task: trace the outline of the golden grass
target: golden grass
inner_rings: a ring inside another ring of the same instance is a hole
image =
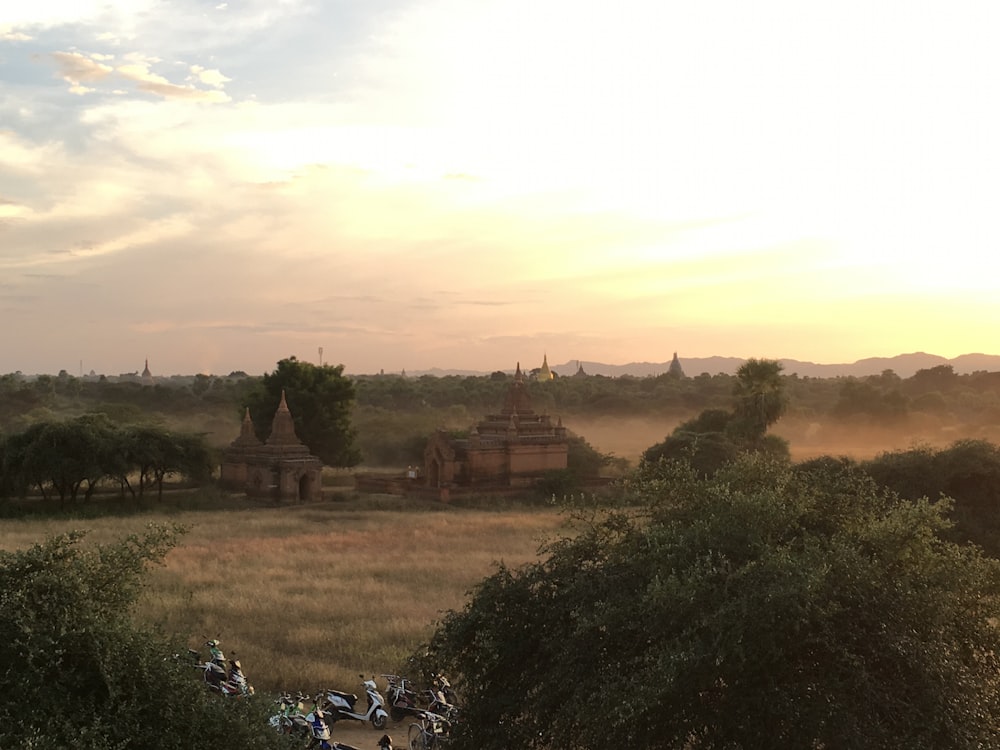
[[[347,500],[292,507],[253,507],[235,510],[158,512],[83,520],[5,520],[0,528],[0,549],[19,549],[72,529],[87,529],[87,543],[112,541],[157,521],[183,524],[190,528],[162,565],[151,569],[146,590],[136,609],[136,619],[199,648],[207,637],[220,637],[227,655],[237,654],[257,691],[315,691],[328,688],[359,692],[359,676],[405,670],[401,662],[429,637],[444,611],[462,607],[468,591],[502,561],[513,567],[535,559],[541,542],[562,526],[562,517],[552,508],[464,509],[401,499],[353,497]]]

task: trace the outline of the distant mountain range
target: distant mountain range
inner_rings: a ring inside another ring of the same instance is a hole
[[[850,376],[859,377],[878,374],[890,369],[903,379],[912,377],[917,371],[943,365],[951,365],[957,374],[968,374],[979,371],[1000,372],[1000,355],[978,354],[966,354],[951,359],[927,353],[918,352],[888,357],[865,358],[852,363],[824,364],[788,359],[780,359],[786,375],[796,374],[801,377],[829,378]],[[667,372],[670,362],[635,362],[619,365],[582,360],[573,360],[560,365],[550,365],[550,369],[560,376],[573,376],[581,366],[586,374],[616,377],[625,375],[637,377],[655,376]],[[678,356],[684,374],[691,376],[702,374],[733,374],[747,360],[740,358],[716,356],[704,358],[687,358]],[[408,373],[412,375],[483,375],[489,373],[460,370],[436,369]],[[542,364],[521,363],[524,369],[529,370]]]

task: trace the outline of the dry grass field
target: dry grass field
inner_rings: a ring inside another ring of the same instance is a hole
[[[269,507],[233,502],[233,508],[199,511],[170,504],[142,513],[90,519],[28,519],[0,521],[0,549],[21,549],[55,534],[74,529],[87,529],[86,543],[106,542],[140,531],[149,523],[180,523],[189,529],[161,566],[151,569],[149,584],[136,612],[136,620],[154,625],[198,648],[207,637],[220,637],[227,655],[237,653],[251,682],[260,693],[333,688],[363,694],[357,676],[397,671],[410,653],[428,638],[443,611],[462,606],[467,591],[503,561],[512,567],[536,558],[540,543],[564,524],[557,510],[505,504],[503,508],[462,508],[392,497],[351,495],[344,499],[309,505]]]

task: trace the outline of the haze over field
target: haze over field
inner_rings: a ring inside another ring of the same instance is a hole
[[[582,3],[565,0],[422,0],[197,2],[38,0],[4,8],[0,27],[0,372],[133,372],[149,357],[156,373],[266,373],[284,356],[343,364],[349,373],[447,368],[485,371],[577,359],[613,363],[724,355],[833,363],[921,350],[945,357],[995,350],[1000,234],[993,204],[1000,165],[1000,110],[994,100],[1000,6],[988,1],[951,5],[843,2]]]

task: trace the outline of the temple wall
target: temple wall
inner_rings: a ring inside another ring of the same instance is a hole
[[[457,477],[458,481],[470,484],[505,484],[508,477],[507,450],[502,446],[497,446],[468,451],[467,470],[468,476]]]
[[[247,464],[240,462],[223,462],[220,468],[220,483],[227,487],[236,488],[243,488],[247,482]]]
[[[538,475],[549,471],[567,468],[568,448],[565,443],[549,443],[547,444],[513,445],[509,446],[510,466],[510,474],[515,475]]]

